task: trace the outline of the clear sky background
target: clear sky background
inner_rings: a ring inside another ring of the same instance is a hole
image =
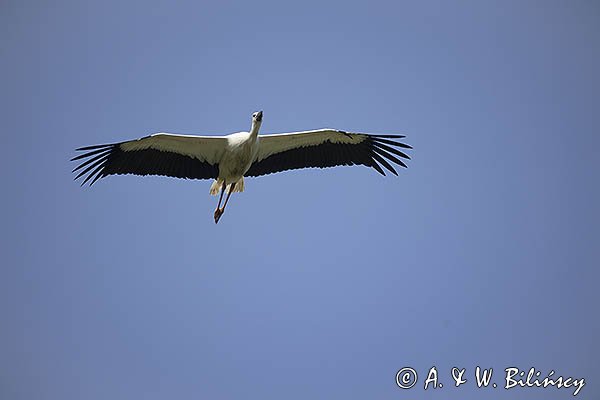
[[[474,366],[494,367],[493,381],[503,386],[503,369],[510,366],[587,379],[578,399],[600,396],[598,289],[600,258],[600,160],[600,8],[595,1],[332,2],[30,1],[3,0],[0,6],[0,108],[2,127],[2,265],[0,269],[0,398],[5,399],[380,399],[572,399],[573,389],[475,389]],[[249,129],[252,111],[264,110],[263,134],[330,127],[352,131],[407,135],[413,159],[399,177],[383,177],[364,167],[296,171],[247,180],[245,193],[234,196],[218,226],[211,220],[217,199],[208,195],[210,182],[151,177],[110,177],[84,189],[71,179],[75,147],[131,139],[157,132],[218,135]],[[406,392],[395,385],[395,373],[405,365],[417,369],[420,382]],[[427,369],[437,366],[444,388],[422,390]],[[451,388],[450,367],[466,367],[468,384]]]

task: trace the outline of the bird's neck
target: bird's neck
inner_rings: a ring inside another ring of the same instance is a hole
[[[260,127],[260,123],[252,123],[251,129],[250,132],[250,136],[254,138],[255,138],[259,135],[258,134]]]

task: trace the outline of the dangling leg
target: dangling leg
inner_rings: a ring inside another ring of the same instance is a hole
[[[231,184],[229,192],[226,198],[225,203],[222,210],[224,211],[230,197],[233,192],[237,182]]]
[[[217,207],[214,213],[214,217],[215,223],[219,223],[218,222],[224,210],[221,210],[220,207],[223,196],[226,187],[226,183],[227,182],[223,181],[221,192]]]
[[[228,194],[226,197],[225,202],[222,208],[218,208],[215,212],[214,219],[215,217],[215,223],[217,223],[224,212],[229,199],[234,190],[236,183],[232,183],[229,190]],[[226,186],[224,181],[224,183],[222,188],[221,197],[222,199],[222,196]],[[219,207],[220,205],[221,199],[220,198],[219,203]]]
[[[220,197],[218,202],[217,209],[219,209],[221,204],[221,203],[224,193],[226,187],[226,183],[227,182],[223,181]]]

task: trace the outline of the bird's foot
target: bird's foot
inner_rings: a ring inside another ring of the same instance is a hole
[[[216,225],[224,212],[224,209],[220,208],[217,208],[214,213],[214,217],[215,223]]]

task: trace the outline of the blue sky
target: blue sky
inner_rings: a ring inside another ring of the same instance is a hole
[[[494,367],[494,381],[502,385],[503,369],[512,366],[587,380],[578,398],[598,397],[599,277],[599,198],[600,8],[592,1],[355,2],[150,2],[8,1],[0,5],[2,90],[0,96],[3,129],[2,264],[0,271],[0,397],[8,399],[326,398],[571,399],[572,389],[476,389],[473,380],[458,388],[451,387],[450,368],[465,367],[470,380],[475,366]],[[383,177],[365,167],[296,171],[247,180],[245,193],[233,197],[219,225],[211,221],[216,199],[208,195],[210,182],[150,177],[109,177],[86,189],[71,180],[75,147],[125,140],[157,132],[218,135],[249,129],[251,112],[264,109],[263,134],[330,127],[359,132],[406,134],[414,157],[399,177]],[[395,373],[408,365],[418,370],[420,382],[405,392],[395,385]],[[435,364],[445,388],[422,390],[427,370]]]

